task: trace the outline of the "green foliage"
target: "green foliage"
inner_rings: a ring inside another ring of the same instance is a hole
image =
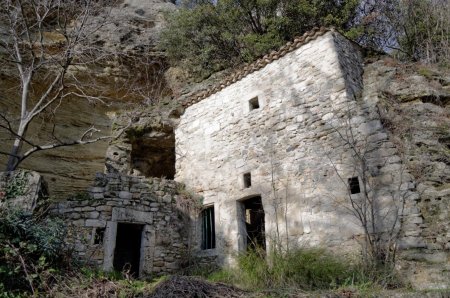
[[[20,210],[6,209],[0,213],[0,287],[6,293],[12,297],[21,293],[33,291],[34,292],[42,290],[48,287],[48,284],[57,267],[62,262],[65,233],[65,228],[62,221],[55,218],[35,216]]]
[[[334,289],[348,281],[353,279],[355,275],[355,269],[342,261],[320,249],[298,249],[282,254],[274,253],[266,258],[264,256],[265,252],[261,252],[250,251],[238,257],[239,268],[235,270],[233,269],[223,270],[213,273],[208,276],[209,280],[233,283],[250,290],[293,288],[299,288],[307,290],[330,289]]]
[[[334,26],[341,29],[345,29],[349,21],[353,19],[358,4],[358,0],[345,0],[341,1],[325,0],[306,1],[302,0],[220,0],[215,5],[209,2],[187,3],[183,7],[167,16],[168,25],[161,35],[161,46],[166,52],[172,63],[190,71],[197,78],[202,79],[217,71],[237,65],[244,62],[250,62],[272,50],[277,48],[297,35],[300,35],[314,27],[325,26]]]
[[[187,2],[178,10],[167,15],[168,25],[161,35],[161,47],[167,54],[172,65],[177,65],[193,75],[194,79],[203,79],[215,72],[245,63],[251,62],[297,36],[315,27],[326,26],[334,26],[351,39],[364,46],[380,51],[387,51],[407,60],[419,60],[429,63],[450,63],[450,20],[449,16],[450,6],[449,1],[439,0],[400,1],[393,0],[375,1],[345,0],[341,1],[329,0],[316,0],[312,1],[300,0],[219,0],[215,5],[213,1]]]
[[[181,183],[176,183],[176,194],[179,195],[175,197],[175,202],[179,210],[186,212],[186,214],[193,214],[197,215],[203,208],[203,200],[204,198],[193,191],[187,188],[185,184]]]
[[[26,171],[18,171],[17,174],[16,174],[9,179],[5,189],[4,197],[6,200],[15,198],[18,196],[24,195],[27,182],[27,178],[28,172]]]
[[[383,0],[385,1],[362,2],[357,17],[352,23],[346,35],[363,46],[390,53],[403,60],[412,61],[420,61],[431,64],[437,63],[447,65],[450,61],[450,12],[450,2],[446,0],[419,0],[411,1]]]
[[[450,63],[450,3],[445,0],[419,0],[415,1],[399,1],[398,10],[402,15],[401,34],[398,39],[401,50],[411,58],[416,61],[422,61],[430,63],[435,63],[439,62]]]
[[[141,126],[135,126],[131,128],[130,128],[125,131],[126,138],[130,140],[131,141],[135,141],[140,138],[147,132],[148,132],[148,128]]]
[[[115,270],[106,272],[97,268],[87,267],[81,267],[79,270],[83,278],[89,280],[87,281],[92,281],[100,279],[106,279],[116,281],[124,279],[124,276],[122,272],[118,271]]]

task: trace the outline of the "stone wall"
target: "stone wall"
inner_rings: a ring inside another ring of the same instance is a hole
[[[68,241],[73,244],[74,251],[86,261],[107,270],[113,269],[117,230],[118,224],[123,223],[137,224],[143,226],[141,245],[140,276],[155,274],[175,273],[188,259],[190,232],[190,217],[187,213],[190,205],[195,204],[196,198],[191,197],[183,186],[171,180],[110,174],[106,175],[97,173],[96,186],[89,189],[89,196],[74,198],[54,205],[52,212],[61,216],[67,221],[70,233]]]
[[[45,198],[48,196],[47,185],[41,175],[37,172],[26,170],[18,170],[11,172],[0,172],[0,208],[18,208],[24,211],[31,212],[37,207],[39,199]]]
[[[419,227],[422,223],[422,217],[416,207],[418,197],[412,177],[403,166],[395,148],[382,125],[376,107],[361,100],[362,86],[362,58],[353,44],[334,31],[319,36],[286,55],[187,108],[175,132],[177,154],[175,179],[186,184],[204,197],[204,205],[213,205],[215,210],[216,248],[198,252],[207,255],[217,255],[222,264],[233,264],[235,252],[245,250],[246,244],[245,216],[242,211],[246,199],[261,195],[265,218],[266,248],[274,245],[291,246],[322,246],[348,253],[359,250],[361,227],[356,218],[349,211],[349,191],[348,178],[357,178],[361,186],[366,185],[369,196],[377,200],[377,217],[386,219],[377,221],[380,230],[387,230],[396,219],[404,223],[400,246],[405,249],[424,246]],[[244,176],[248,172],[251,176],[251,186],[245,185]],[[358,155],[367,163],[363,173]],[[352,194],[352,198],[358,200],[360,194]]]

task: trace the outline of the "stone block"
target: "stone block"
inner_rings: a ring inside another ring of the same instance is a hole
[[[154,261],[153,264],[154,267],[163,267],[165,265],[164,261],[160,260],[162,261]]]
[[[83,207],[79,210],[85,212],[94,211],[95,209],[96,208],[89,206],[85,206],[87,207]]]
[[[399,249],[403,249],[420,248],[426,248],[427,246],[426,244],[421,237],[404,237],[400,239],[399,244]]]
[[[105,227],[106,225],[106,221],[104,220],[88,219],[87,219],[85,223],[85,226],[92,227]]]
[[[102,193],[93,193],[92,197],[94,198],[92,199],[102,199],[104,198],[104,194]]]
[[[132,193],[128,191],[120,191],[119,194],[119,198],[121,199],[125,199],[129,200],[132,199]]]
[[[172,201],[172,196],[168,194],[166,195],[164,195],[162,199],[163,201],[163,202],[167,203],[171,203]]]
[[[85,224],[85,220],[83,219],[79,219],[72,222],[72,224],[76,226],[84,226]]]
[[[97,211],[91,211],[93,212],[89,212],[87,215],[88,218],[94,219],[98,218],[100,213]]]
[[[71,213],[69,217],[72,219],[80,219],[80,217],[81,217],[79,213]]]
[[[423,218],[421,216],[417,216],[411,215],[413,216],[408,216],[407,221],[408,223],[421,224],[423,223]]]
[[[177,269],[179,269],[179,264],[178,266],[177,262],[173,262],[169,263],[166,263],[165,266],[166,268],[174,270]]]
[[[102,205],[95,208],[98,211],[110,211],[112,210],[112,206],[104,205]]]
[[[104,187],[92,187],[87,190],[91,193],[103,193],[105,191]]]

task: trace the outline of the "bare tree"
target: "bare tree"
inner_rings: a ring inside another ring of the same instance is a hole
[[[357,225],[363,230],[361,243],[362,249],[363,264],[371,271],[376,268],[388,268],[392,269],[395,262],[399,239],[403,232],[405,209],[408,198],[412,195],[409,182],[411,178],[406,169],[400,162],[397,155],[385,156],[380,155],[378,150],[386,144],[392,151],[396,151],[391,143],[384,137],[376,134],[369,135],[365,132],[358,129],[352,118],[352,113],[349,109],[343,117],[335,120],[336,125],[332,125],[337,140],[347,149],[347,158],[337,161],[329,151],[326,155],[339,180],[346,189],[346,196],[341,198],[334,197],[336,203],[339,208],[343,209],[354,218]],[[392,181],[381,182],[379,169],[393,164],[397,165]]]
[[[358,33],[355,40],[362,45],[391,53],[402,59],[417,61],[431,64],[436,63],[448,63],[450,56],[450,18],[448,17],[450,12],[450,2],[446,0],[381,0],[377,1],[373,0],[366,0],[360,2],[358,14],[351,25],[354,31]]]
[[[82,0],[0,0],[0,28],[2,36],[0,42],[0,60],[3,69],[16,76],[20,86],[10,94],[14,101],[20,102],[20,115],[9,115],[4,111],[0,111],[0,128],[8,133],[13,146],[9,152],[0,151],[0,154],[8,156],[6,171],[15,170],[21,162],[36,152],[66,146],[81,144],[87,144],[110,138],[110,136],[99,136],[99,130],[93,126],[81,133],[79,137],[71,140],[63,139],[55,135],[55,125],[51,131],[50,140],[45,141],[41,144],[29,137],[27,133],[32,122],[46,114],[54,114],[60,105],[69,98],[78,98],[94,101],[104,102],[104,98],[98,94],[92,94],[93,87],[89,86],[89,80],[81,79],[78,75],[85,67],[105,58],[105,53],[101,52],[93,43],[91,37],[104,25],[108,15],[104,11],[104,1]]]

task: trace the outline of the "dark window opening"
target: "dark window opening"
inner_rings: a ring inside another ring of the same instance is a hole
[[[358,177],[353,177],[348,179],[348,183],[350,191],[351,194],[355,194],[360,193],[360,186]]]
[[[175,136],[172,128],[162,131],[150,131],[135,139],[131,142],[132,146],[131,157],[131,171],[133,175],[139,175],[141,176],[174,179],[175,173]]]
[[[259,101],[258,97],[255,97],[249,100],[249,105],[250,111],[254,110],[255,109],[259,109],[260,107]]]
[[[246,173],[243,175],[244,187],[246,188],[250,188],[252,184],[251,181],[251,173]]]
[[[133,276],[137,278],[139,275],[140,260],[142,231],[143,231],[143,225],[135,224],[122,223],[118,223],[117,227],[116,244],[114,255],[114,259],[113,264],[115,270],[120,271],[127,271]]]
[[[105,232],[105,228],[97,228],[95,229],[94,238],[94,244],[103,244],[103,241]]]
[[[254,249],[258,248],[266,249],[265,228],[265,215],[262,203],[261,197],[257,196],[243,201],[244,209],[244,216],[245,226],[247,237],[247,249],[256,250]]]
[[[216,247],[215,232],[214,208],[215,207],[208,207],[201,212],[202,230],[202,238],[201,249],[204,250],[209,249],[213,249]]]

